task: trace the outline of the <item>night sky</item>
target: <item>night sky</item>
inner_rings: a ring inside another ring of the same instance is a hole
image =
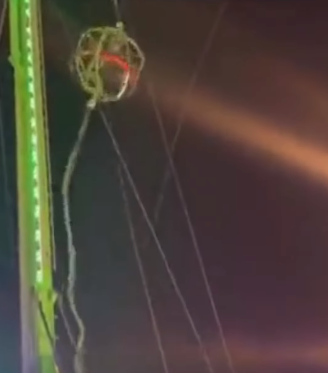
[[[217,307],[237,373],[323,373],[328,371],[328,73],[328,7],[321,2],[231,1],[227,7],[185,109],[186,119],[175,156],[175,161],[208,274]],[[99,116],[95,111],[74,175],[71,195],[73,228],[78,256],[77,300],[87,331],[87,365],[90,372],[129,372],[161,371],[161,364],[129,235],[118,175],[118,160]],[[130,33],[136,38],[146,54],[146,68],[136,95],[132,98],[104,108],[148,211],[152,213],[167,161],[147,86],[150,81],[155,88],[156,100],[169,136],[174,132],[184,93],[220,5],[219,1],[124,0],[122,4],[123,15]],[[65,165],[83,116],[85,97],[68,71],[68,60],[80,32],[90,26],[112,24],[114,19],[110,0],[81,1],[46,0],[44,12],[44,26],[56,245],[58,266],[55,281],[59,290],[66,280],[67,250],[62,213],[60,189]],[[2,162],[0,170],[0,367],[6,373],[18,373],[19,345],[18,292],[15,191],[15,154],[12,69],[7,60],[9,47],[4,39],[1,43],[1,111],[4,127],[10,201],[6,199]],[[166,190],[164,205],[157,230],[159,238],[218,373],[229,373],[186,223],[173,181]],[[153,243],[141,250],[171,372],[201,373],[207,370],[156,248]],[[139,242],[143,243],[150,234],[131,193],[133,216]],[[68,367],[72,354],[67,337],[58,323],[60,360]]]

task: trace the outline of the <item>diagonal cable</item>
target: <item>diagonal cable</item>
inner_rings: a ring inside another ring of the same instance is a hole
[[[186,89],[182,102],[181,109],[178,115],[176,130],[170,147],[171,154],[173,158],[178,140],[185,122],[186,109],[189,99],[194,88],[196,84],[198,76],[205,61],[207,55],[211,47],[221,20],[226,9],[228,4],[228,0],[226,2],[220,5],[217,13],[213,23],[210,29],[205,41],[204,46],[200,54],[192,75]],[[160,213],[163,203],[165,191],[171,175],[171,169],[168,164],[165,170],[161,183],[160,189],[154,210],[154,221],[155,226],[158,222]],[[145,245],[149,244],[149,238],[145,241]]]
[[[121,168],[119,165],[119,176],[123,199],[124,206],[128,224],[132,244],[134,253],[136,260],[142,283],[144,292],[146,299],[150,315],[153,332],[156,340],[163,368],[164,373],[169,373],[169,369],[166,355],[163,344],[162,338],[157,319],[155,312],[151,295],[145,270],[136,236],[135,228],[134,228],[127,190]]]
[[[179,286],[160,242],[149,216],[143,203],[128,166],[123,156],[119,145],[114,134],[110,124],[107,119],[103,111],[99,110],[100,115],[107,131],[110,137],[123,171],[135,198],[157,248],[162,259],[176,294],[181,304],[187,319],[192,330],[209,372],[214,373],[214,370],[208,354],[201,337],[195,324],[189,309]]]
[[[163,120],[156,102],[152,85],[149,83],[147,87],[159,128],[165,151],[168,161],[170,172],[174,181],[175,185],[185,218],[192,242],[203,280],[214,318],[219,334],[228,365],[231,373],[236,373],[231,355],[225,336],[221,320],[215,303],[213,294],[206,270],[204,262],[193,224],[190,215],[178,173],[170,150],[170,146],[164,126]]]

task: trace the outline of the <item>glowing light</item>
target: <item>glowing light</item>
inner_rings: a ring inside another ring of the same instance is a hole
[[[293,169],[314,180],[328,185],[328,152],[323,146],[283,129],[270,119],[243,109],[207,92],[199,90],[190,94],[187,100],[188,104],[185,108],[185,119],[192,125],[203,131],[205,135],[217,137],[239,145],[255,154],[264,155],[269,157],[285,168]],[[184,84],[178,78],[174,80],[163,74],[153,73],[152,78],[161,88],[158,97],[165,109],[172,113],[179,109],[184,92]]]
[[[38,156],[38,135],[36,117],[37,116],[36,109],[35,77],[34,68],[33,43],[32,33],[31,8],[30,0],[25,0],[24,3],[25,7],[26,23],[25,32],[26,30],[27,64],[27,81],[29,97],[28,106],[29,104],[30,118],[29,122],[30,126],[30,142],[32,154],[31,162],[33,178],[33,194],[34,210],[33,214],[34,218],[34,225],[35,229],[34,234],[34,239],[36,247],[35,253],[36,277],[35,279],[37,284],[41,284],[43,280],[42,242],[41,227],[41,214],[40,201],[41,197],[40,186],[40,180]]]
[[[118,56],[110,54],[111,53],[106,52],[102,52],[100,56],[104,59],[103,60],[109,63],[114,63],[126,73],[130,72],[130,65],[122,58]]]

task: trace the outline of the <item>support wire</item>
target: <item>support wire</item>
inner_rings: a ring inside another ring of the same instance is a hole
[[[103,111],[99,110],[100,115],[107,131],[110,137],[123,171],[131,189],[140,209],[153,239],[165,266],[170,279],[177,296],[181,304],[185,314],[196,340],[209,372],[214,373],[214,369],[211,362],[208,354],[201,337],[195,324],[189,309],[178,284],[161,244],[145,207],[143,203],[128,166],[124,158],[110,124],[107,119]]]
[[[185,120],[186,108],[191,94],[196,84],[199,74],[204,63],[206,57],[210,49],[217,31],[219,25],[228,4],[228,0],[226,2],[220,5],[217,14],[211,27],[198,60],[194,69],[194,71],[188,84],[182,102],[181,110],[179,111],[176,128],[172,142],[170,145],[170,150],[173,158],[175,152],[176,146],[184,124],[185,124]],[[169,165],[166,166],[163,177],[160,185],[160,189],[154,210],[154,221],[155,226],[158,222],[160,213],[163,203],[165,191],[171,176],[171,169]],[[149,244],[150,237],[145,241],[145,245]]]
[[[117,23],[121,23],[122,21],[122,19],[119,5],[118,0],[112,0],[112,2],[115,14],[116,20]]]
[[[191,239],[199,266],[205,287],[219,335],[227,361],[231,373],[236,373],[234,366],[233,361],[225,336],[222,324],[215,302],[211,286],[208,277],[198,241],[194,227],[191,218],[180,180],[170,149],[170,146],[164,126],[163,120],[156,102],[152,85],[149,82],[148,87],[149,95],[151,99],[156,118],[159,128],[166,155],[168,159],[169,169],[175,184],[178,195],[187,224]]]
[[[123,199],[124,206],[130,233],[131,240],[135,257],[140,275],[150,315],[153,332],[156,340],[163,368],[164,373],[169,373],[169,371],[166,354],[163,345],[162,338],[157,319],[155,312],[147,278],[144,267],[139,247],[137,240],[131,212],[127,190],[122,172],[121,166],[119,166],[119,176]]]
[[[227,363],[231,373],[236,373],[232,357],[225,336],[222,324],[214,299],[211,287],[208,278],[195,231],[190,216],[179,177],[176,170],[173,157],[176,147],[185,119],[185,110],[188,100],[197,80],[201,68],[204,62],[206,56],[211,46],[221,19],[228,5],[228,0],[224,4],[219,7],[218,12],[205,43],[204,47],[193,73],[186,90],[182,106],[178,117],[176,130],[171,144],[169,144],[160,112],[154,96],[152,85],[148,84],[148,91],[159,127],[166,155],[168,158],[168,164],[163,177],[159,194],[154,211],[154,224],[158,223],[159,215],[163,204],[165,189],[171,176],[173,177],[185,217],[192,242],[203,279],[205,287],[222,344]],[[150,237],[146,243],[149,244]]]

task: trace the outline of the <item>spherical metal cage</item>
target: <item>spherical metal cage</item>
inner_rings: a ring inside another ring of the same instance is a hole
[[[121,23],[116,27],[102,27],[89,29],[81,35],[80,39],[73,57],[71,67],[79,82],[84,91],[91,95],[91,99],[97,102],[110,102],[117,101],[132,94],[136,87],[145,62],[144,55],[135,41],[126,34]]]

